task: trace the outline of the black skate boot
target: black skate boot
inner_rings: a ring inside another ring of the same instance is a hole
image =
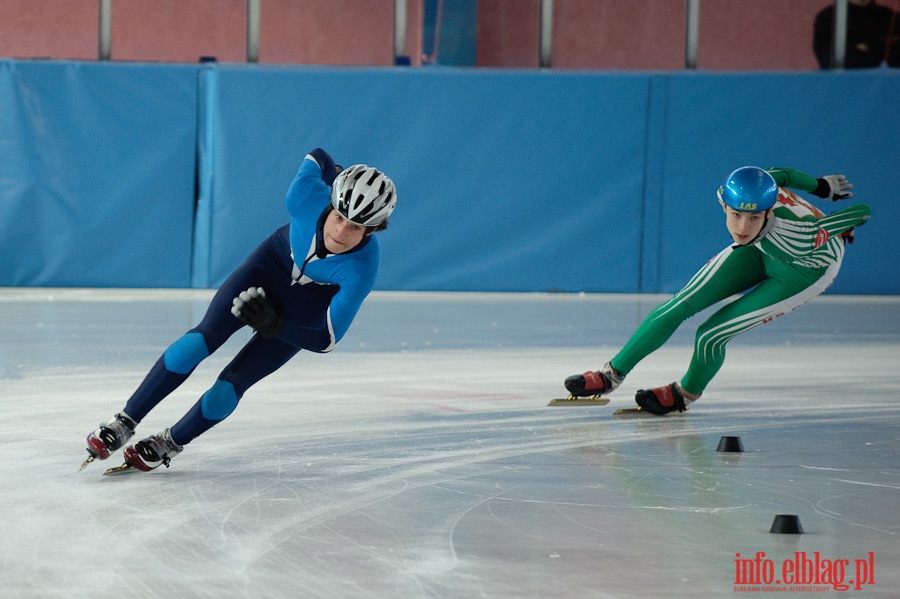
[[[120,448],[134,435],[136,424],[126,413],[117,413],[110,422],[100,424],[98,429],[87,436],[87,451],[92,459],[98,459],[103,460],[109,457],[112,453]]]
[[[169,428],[156,435],[152,435],[131,446],[125,447],[124,456],[127,464],[136,469],[146,472],[163,465],[169,467],[170,460],[182,451],[183,447],[174,442]]]
[[[601,395],[615,390],[623,381],[625,377],[614,371],[609,363],[606,363],[600,371],[590,371],[580,375],[574,375],[567,378],[564,383],[566,388],[572,396],[578,397],[582,397],[594,395]]]
[[[646,390],[639,390],[635,396],[635,401],[643,410],[656,415],[663,415],[675,411],[684,412],[687,408],[687,404],[691,403],[693,400],[685,398],[677,383],[674,382],[663,387]]]

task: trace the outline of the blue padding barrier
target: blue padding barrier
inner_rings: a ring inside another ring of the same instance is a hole
[[[389,68],[304,68],[246,65],[173,65],[0,61],[0,285],[216,287],[265,236],[287,221],[283,196],[306,151],[320,145],[345,166],[359,161],[382,168],[397,183],[399,203],[388,230],[380,234],[384,258],[378,290],[674,292],[729,240],[714,191],[729,170],[742,165],[791,166],[819,175],[843,171],[856,186],[857,199],[873,205],[873,220],[860,230],[831,293],[900,294],[900,242],[891,229],[900,219],[898,172],[900,72],[894,70],[794,73],[611,73]],[[817,202],[827,213],[843,206]]]
[[[190,285],[191,254],[196,144],[196,69],[175,66],[64,62],[0,61],[0,279],[0,285],[63,286],[185,287]]]
[[[318,146],[326,148],[339,164],[369,163],[385,171],[398,185],[398,208],[388,231],[379,235],[385,255],[378,283],[379,289],[521,291],[551,289],[632,292],[638,285],[647,78],[626,77],[613,87],[605,79],[583,74],[544,76],[532,74],[413,70],[311,70],[302,72],[222,67],[217,69],[213,201],[210,283],[217,286],[259,241],[285,220],[283,194],[306,151]]]

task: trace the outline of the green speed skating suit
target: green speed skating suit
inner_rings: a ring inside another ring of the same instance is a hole
[[[679,384],[688,393],[700,395],[722,366],[725,358],[725,346],[735,336],[766,323],[792,310],[824,292],[835,279],[842,261],[847,235],[869,219],[870,206],[858,204],[827,216],[785,186],[810,192],[816,188],[817,178],[793,169],[775,168],[768,171],[779,186],[778,202],[755,242],[744,246],[733,244],[723,250],[699,270],[682,290],[650,313],[610,364],[621,376],[629,373],[638,362],[665,343],[682,322],[701,311],[736,294],[744,294],[717,310],[697,330],[691,364]]]

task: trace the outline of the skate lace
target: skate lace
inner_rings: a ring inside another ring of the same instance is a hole
[[[119,446],[118,437],[115,431],[103,424],[100,429],[100,433],[98,436],[107,448],[112,449],[118,449]]]
[[[148,462],[161,462],[164,466],[169,467],[171,457],[181,452],[181,447],[174,443],[167,431],[159,435],[154,435],[138,443],[136,448],[143,459]]]
[[[119,449],[134,433],[133,429],[120,419],[120,415],[117,414],[112,421],[100,425],[98,437],[108,449],[113,450]]]
[[[159,452],[159,447],[157,446],[155,436],[148,439],[143,441],[142,441],[137,444],[136,448],[143,459],[148,462],[160,462],[165,456],[165,454]]]

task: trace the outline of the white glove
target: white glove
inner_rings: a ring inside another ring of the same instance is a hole
[[[841,200],[851,198],[853,194],[851,190],[853,186],[844,175],[834,174],[827,175],[818,179],[819,185],[814,194],[831,201]]]

